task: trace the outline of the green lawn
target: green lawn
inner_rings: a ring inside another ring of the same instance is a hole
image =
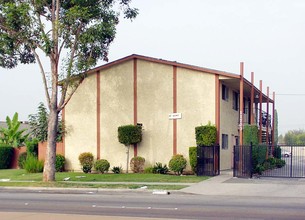
[[[199,177],[192,175],[179,176],[173,175],[149,174],[135,174],[131,173],[127,174],[98,174],[94,173],[90,174],[86,174],[81,172],[68,172],[56,173],[56,182],[52,183],[42,183],[42,173],[33,173],[35,174],[28,173],[24,170],[20,169],[10,169],[6,170],[0,170],[0,186],[22,186],[27,187],[31,186],[34,187],[38,186],[43,187],[74,187],[81,188],[79,187],[100,188],[139,188],[145,184],[134,184],[132,183],[128,184],[130,182],[153,183],[151,182],[165,183],[164,185],[147,185],[148,189],[180,189],[186,186],[170,185],[166,185],[166,183],[196,183],[207,179],[209,178],[203,176]],[[105,182],[123,182],[128,183],[126,184],[108,184]],[[63,181],[63,179],[69,177],[69,183]],[[6,182],[5,179],[9,179],[11,181]],[[32,182],[22,182],[24,181],[34,181]],[[93,182],[93,184],[87,183],[85,182]],[[82,183],[75,183],[77,182],[84,182]]]

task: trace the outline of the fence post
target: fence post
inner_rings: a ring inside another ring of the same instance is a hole
[[[253,159],[252,155],[253,145],[251,141],[250,144],[250,153],[249,151],[250,162],[249,166],[250,172],[250,178],[254,177],[253,176]]]

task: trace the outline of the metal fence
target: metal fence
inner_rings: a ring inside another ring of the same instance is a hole
[[[264,177],[271,177],[294,178],[305,178],[305,145],[291,145],[265,146],[261,145],[261,146],[244,145],[242,146],[234,146],[234,168],[233,173],[234,177],[245,178],[252,178],[253,174],[256,173]]]
[[[197,175],[200,176],[212,176],[219,175],[220,173],[220,165],[219,167],[220,161],[220,148],[219,144],[214,146],[198,146],[197,149]]]
[[[283,167],[272,169],[265,170],[262,174],[262,176],[269,177],[274,177],[295,178],[305,178],[305,145],[279,145],[281,156],[280,156],[283,161],[285,161],[285,165]]]
[[[234,146],[234,160],[233,175],[234,177],[245,178],[252,178],[252,145],[248,146],[242,145],[237,145],[239,146]]]

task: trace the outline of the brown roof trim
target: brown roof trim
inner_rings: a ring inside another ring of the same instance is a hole
[[[175,66],[182,68],[203,72],[220,75],[221,76],[225,76],[235,78],[240,78],[240,76],[236,74],[217,70],[206,68],[201,67],[187,64],[180,63],[175,61],[171,61],[160,59],[145,56],[134,54],[133,54],[106,64],[95,68],[88,71],[87,73],[89,74],[94,73],[97,71],[103,70],[122,63],[133,59],[137,59],[156,63]]]
[[[95,68],[88,71],[87,73],[89,74],[93,74],[99,71],[107,69],[111,67],[122,63],[128,61],[135,59],[142,60],[150,62],[162,64],[169,65],[192,70],[202,72],[228,77],[238,79],[240,79],[240,75],[223,71],[196,66],[187,64],[180,63],[175,61],[170,61],[162,59],[159,59],[151,57],[135,54],[133,54],[122,58],[108,63]],[[273,104],[273,100],[265,95],[266,94],[263,94],[263,98],[268,99]],[[244,78],[244,82],[248,85],[251,86],[251,82],[250,82]],[[255,92],[258,93],[261,91],[259,89],[255,87]]]

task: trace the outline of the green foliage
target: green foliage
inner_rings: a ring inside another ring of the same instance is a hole
[[[110,163],[105,159],[99,159],[101,160],[97,160],[94,165],[94,166],[97,172],[98,171],[102,173],[108,172],[110,165]]]
[[[281,147],[277,146],[275,146],[274,149],[273,156],[276,158],[281,159]]]
[[[18,113],[16,112],[11,120],[7,115],[6,120],[7,128],[1,128],[0,131],[0,143],[12,146],[13,147],[19,147],[23,145],[24,145],[25,141],[27,140],[28,134],[23,135],[26,130],[26,129],[19,130],[21,122],[18,121]]]
[[[215,125],[211,125],[210,121],[208,124],[208,125],[203,126],[199,126],[195,128],[195,130],[196,142],[197,146],[213,146],[215,143],[216,145],[217,135],[217,130]]]
[[[91,172],[93,166],[94,160],[93,154],[89,152],[84,152],[79,155],[79,158],[78,158],[81,165],[82,169],[84,173],[88,173]]]
[[[28,140],[25,142],[26,148],[27,153],[35,156],[38,156],[38,140],[34,138],[35,139]]]
[[[22,152],[24,153],[19,154],[18,161],[17,159],[18,165],[18,166],[20,169],[24,169],[24,165],[27,157],[27,152]]]
[[[31,135],[40,142],[43,142],[47,141],[48,133],[48,120],[49,114],[47,109],[43,103],[39,103],[38,110],[36,114],[33,114],[29,115],[29,123],[31,130]],[[62,120],[59,117],[56,140],[58,142],[62,141],[65,132]]]
[[[111,171],[115,174],[119,174],[122,173],[122,167],[116,166],[114,166]]]
[[[152,166],[148,166],[150,167],[146,167],[144,170],[145,175],[146,174],[150,174],[154,173],[154,167]]]
[[[9,146],[1,146],[0,149],[0,169],[7,169],[9,168],[12,161],[13,156],[14,152],[14,151],[13,147]]]
[[[176,156],[175,154],[169,162],[169,168],[178,175],[182,174],[187,164],[187,162],[185,158],[184,159],[183,155],[177,154]]]
[[[193,172],[196,173],[197,171],[197,147],[189,147],[189,155],[190,165]]]
[[[126,146],[133,144],[137,144],[137,143],[141,142],[142,138],[142,130],[141,126],[131,125],[125,125],[118,127],[118,141]]]
[[[250,125],[246,124],[244,127],[243,132],[243,144],[246,145],[250,145],[251,141],[253,145],[258,145],[259,140],[258,135],[258,129],[257,125]]]
[[[138,156],[134,157],[133,157],[130,162],[130,166],[132,171],[135,173],[142,173],[144,170],[145,158]]]
[[[116,26],[119,22],[120,14],[118,11],[124,12],[124,18],[133,19],[137,16],[139,10],[129,7],[130,0],[123,0],[103,1],[93,0],[91,1],[63,1],[60,5],[58,16],[55,16],[56,10],[52,10],[57,6],[50,1],[2,1],[0,9],[1,18],[0,39],[0,66],[8,68],[14,68],[20,63],[24,64],[35,63],[38,50],[40,50],[47,56],[51,57],[57,55],[56,51],[60,52],[60,46],[67,48],[68,54],[65,53],[61,69],[67,68],[69,71],[82,72],[96,65],[97,61],[101,59],[107,61],[108,49],[116,34]],[[121,6],[116,8],[117,3]]]
[[[162,163],[158,162],[153,166],[152,173],[157,174],[167,174],[169,171],[169,169],[166,164],[162,165]]]
[[[272,158],[268,158],[263,164],[264,168],[264,170],[279,168],[280,168],[284,166],[285,166],[286,162],[284,160],[276,158],[270,157]]]
[[[45,163],[41,160],[38,160],[38,158],[32,155],[28,155],[26,160],[24,164],[24,169],[29,173],[38,173],[43,172],[44,164]]]
[[[56,172],[62,172],[64,171],[65,163],[65,157],[62,155],[58,154],[56,155],[55,168]]]
[[[284,140],[285,144],[294,144],[301,145],[305,143],[305,130],[300,129],[298,130],[291,130],[287,132],[284,136]]]
[[[261,174],[262,170],[263,172],[264,170],[263,164],[266,159],[267,147],[266,145],[253,145],[252,152],[252,161],[253,173],[256,173]]]

